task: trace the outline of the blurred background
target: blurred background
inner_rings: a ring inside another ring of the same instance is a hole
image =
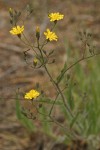
[[[56,76],[66,60],[70,60],[75,58],[75,54],[79,56],[77,53],[81,54],[81,42],[79,36],[79,32],[84,30],[93,34],[93,39],[92,43],[96,48],[98,52],[100,49],[100,1],[98,0],[55,0],[13,0],[15,1],[7,0],[0,0],[0,150],[39,150],[41,143],[46,143],[45,150],[52,140],[42,135],[43,138],[41,138],[41,133],[34,133],[31,135],[22,125],[18,120],[16,116],[15,107],[15,100],[13,99],[18,88],[24,93],[28,90],[34,88],[35,83],[39,82],[43,90],[47,89],[46,90],[47,95],[51,97],[55,96],[55,92],[52,87],[48,82],[48,79],[45,73],[42,69],[35,71],[28,67],[25,62],[23,52],[28,49],[21,43],[19,39],[15,36],[10,35],[9,31],[11,27],[9,19],[10,19],[8,10],[11,8],[24,12],[25,8],[27,4],[31,3],[33,10],[31,17],[29,17],[25,23],[25,29],[27,35],[33,37],[33,42],[35,39],[35,30],[37,25],[40,26],[41,36],[43,36],[43,33],[47,27],[48,28],[50,24],[47,16],[49,12],[59,12],[65,15],[63,20],[58,23],[56,30],[57,34],[59,38],[58,42],[48,44],[48,49],[55,49],[55,53],[54,57],[56,58],[56,62],[50,69],[51,73]],[[87,76],[89,76],[89,69],[91,75],[91,69],[93,69],[95,73],[95,79],[99,76],[100,70],[99,63],[100,65],[99,56],[98,56],[87,62],[81,64],[84,70],[87,68],[85,79],[85,82],[88,82]],[[70,59],[67,53],[68,52],[71,58]],[[89,61],[89,67],[87,64]],[[77,80],[81,82],[81,79]],[[91,80],[93,80],[93,75]],[[100,81],[100,78],[97,79]],[[78,77],[77,75],[76,81]],[[34,57],[30,56],[32,58]]]

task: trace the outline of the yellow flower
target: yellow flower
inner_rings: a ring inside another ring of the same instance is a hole
[[[44,32],[44,36],[45,35],[47,40],[51,41],[55,40],[56,42],[58,38],[57,35],[53,32],[51,32],[48,28],[46,32]]]
[[[24,30],[24,26],[20,27],[21,26],[15,26],[15,28],[14,26],[10,32],[11,34],[16,35],[20,35]]]
[[[57,21],[63,19],[64,15],[59,13],[58,11],[57,13],[53,13],[49,14],[50,21],[52,22]]]
[[[31,90],[25,94],[24,98],[26,99],[30,99],[31,100],[36,98],[41,94],[37,91],[35,90]]]

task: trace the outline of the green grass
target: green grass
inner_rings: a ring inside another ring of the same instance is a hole
[[[81,125],[83,129],[82,136],[86,137],[93,134],[94,135],[98,135],[100,132],[100,75],[99,77],[100,71],[99,67],[100,65],[99,56],[86,60],[76,65],[72,70],[73,81],[70,81],[69,84],[69,88],[66,90],[65,95],[67,99],[71,110],[73,110],[74,115],[75,113],[75,118],[71,122],[71,126],[74,125],[75,121],[78,120],[78,121]],[[76,82],[76,84],[74,87],[74,82]]]

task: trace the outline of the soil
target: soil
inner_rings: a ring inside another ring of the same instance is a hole
[[[42,133],[31,133],[27,130],[23,126],[17,118],[15,108],[15,94],[18,88],[20,89],[21,93],[25,93],[28,90],[35,87],[35,84],[39,82],[43,90],[45,90],[48,95],[52,97],[54,96],[55,92],[52,88],[51,84],[48,83],[48,78],[44,70],[42,69],[35,71],[25,64],[23,52],[28,49],[21,43],[19,39],[15,36],[10,35],[9,31],[11,27],[9,20],[9,15],[8,10],[10,7],[19,10],[23,10],[29,2],[28,0],[16,0],[12,1],[8,0],[0,0],[0,150],[82,150],[86,150],[86,144],[81,145],[75,143],[73,143],[74,146],[69,147],[63,144],[54,142],[53,139],[47,136]],[[94,43],[98,50],[100,47],[100,0],[83,0],[85,1],[79,0],[47,0],[49,1],[43,0],[33,0],[32,3],[34,10],[32,19],[30,16],[25,25],[28,31],[26,34],[30,35],[35,34],[35,27],[40,24],[41,35],[45,29],[49,26],[49,22],[47,18],[47,12],[55,12],[57,11],[62,13],[65,15],[64,20],[59,22],[58,25],[57,30],[59,38],[59,42],[57,44],[53,43],[49,44],[49,49],[55,49],[57,50],[55,54],[56,60],[56,64],[49,69],[56,75],[55,69],[59,71],[64,62],[66,57],[65,53],[64,40],[65,39],[67,43],[66,46],[68,48],[72,48],[72,50],[80,47],[80,43],[78,37],[78,32],[82,30],[86,29],[93,34]],[[30,59],[33,59],[31,52],[29,52]],[[33,36],[33,40],[35,39]]]

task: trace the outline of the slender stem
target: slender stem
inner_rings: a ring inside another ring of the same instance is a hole
[[[47,73],[50,78],[52,83],[53,83],[57,90],[60,94],[62,98],[65,108],[66,106],[66,111],[69,112],[69,113],[73,119],[74,117],[74,116],[72,112],[68,106],[66,102],[66,100],[58,84],[54,81],[47,68],[45,64],[44,67]],[[78,122],[76,122],[76,123],[81,130],[82,130],[82,129]]]
[[[44,64],[44,67],[50,79],[57,91],[58,92],[59,92],[62,98],[64,104],[66,108],[66,112],[67,110],[73,119],[74,117],[70,109],[66,103],[66,101],[62,92],[59,86],[53,79],[46,66],[46,64]],[[41,50],[38,43],[38,48],[42,57],[42,58],[44,62],[44,58],[42,52],[42,48]],[[77,124],[81,130],[81,128],[80,125],[77,123]]]
[[[51,107],[49,114],[50,117],[51,114],[53,109],[57,99],[59,95],[59,93],[57,94],[52,106]]]
[[[78,60],[71,65],[62,73],[61,78],[63,77],[65,73],[77,64],[82,61],[86,59],[88,59],[95,56],[99,55],[100,53],[92,55],[91,56],[83,57]],[[59,82],[60,84],[60,81]]]
[[[54,123],[60,126],[64,131],[65,133],[67,130],[67,136],[69,137],[73,136],[71,137],[77,138],[78,136],[76,133],[69,128],[64,126],[60,123],[54,118],[51,116],[49,116],[53,123]],[[68,132],[69,132],[69,133],[68,134]]]
[[[39,40],[38,42],[37,45],[38,43],[38,48],[42,57],[42,58],[44,65],[43,65],[50,79],[57,91],[58,92],[59,92],[61,96],[65,107],[66,107],[66,111],[70,113],[68,114],[70,114],[73,119],[74,117],[74,116],[72,112],[66,102],[66,100],[58,84],[59,83],[56,83],[54,79],[52,77],[47,68],[46,64],[44,62],[44,58],[42,52],[43,44],[41,48],[40,48],[39,44]],[[80,62],[85,59],[87,59],[92,57],[95,55],[91,55],[93,56],[83,57],[74,63],[66,69],[62,75],[62,78],[65,73],[67,71]],[[81,131],[82,129],[79,123],[76,121],[76,123],[80,129]],[[54,104],[51,109],[50,113],[51,115],[52,110],[54,106]]]
[[[35,51],[34,46],[30,44],[30,43],[23,32],[23,36],[25,38],[26,42],[20,38],[22,42],[24,43],[25,45],[27,45],[27,46],[31,47],[36,54],[37,55],[38,55],[37,52]],[[26,42],[28,42],[26,43]]]

